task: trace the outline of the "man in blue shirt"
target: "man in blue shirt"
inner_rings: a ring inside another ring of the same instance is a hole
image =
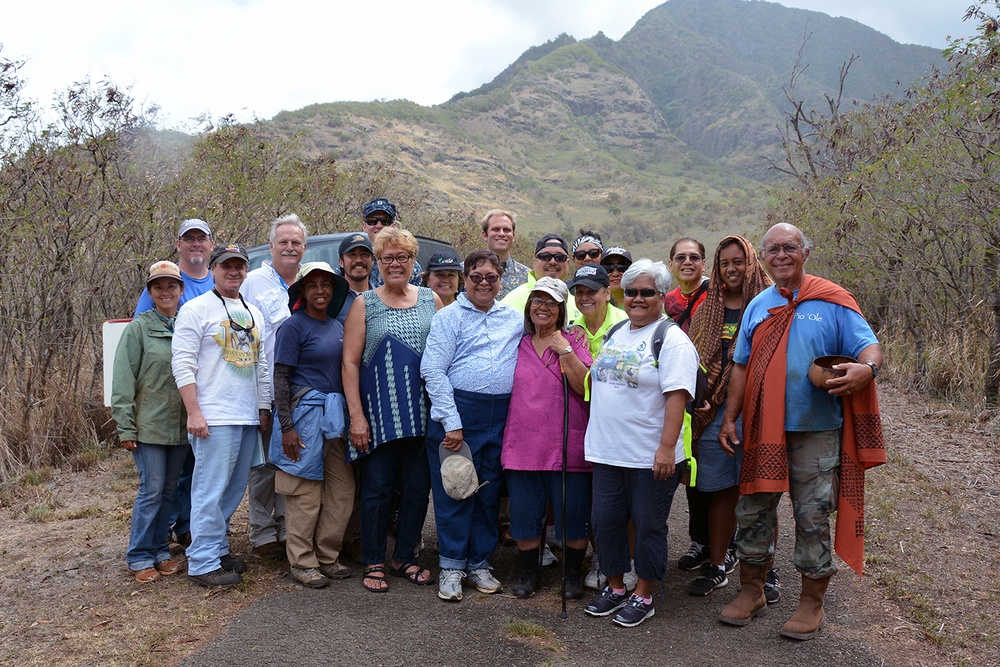
[[[207,267],[209,257],[213,249],[212,233],[207,223],[199,219],[188,219],[181,223],[175,244],[178,254],[178,265],[181,271],[184,289],[179,301],[179,306],[196,297],[211,290],[214,286],[213,278]],[[144,289],[138,301],[133,317],[154,307],[148,291]]]
[[[368,236],[373,245],[376,236],[383,228],[390,226],[398,226],[396,206],[384,198],[376,198],[365,204],[363,211],[364,221],[361,228]],[[378,287],[384,282],[381,276],[378,263],[374,262],[372,268],[369,282],[371,289]],[[409,283],[419,286],[421,282],[420,275],[423,270],[419,262],[414,261],[414,267]]]
[[[731,381],[719,441],[728,454],[743,446],[743,463],[740,476],[740,497],[736,510],[739,528],[736,539],[742,588],[739,597],[724,608],[719,621],[741,627],[767,611],[763,588],[767,571],[774,554],[773,539],[778,501],[785,490],[790,494],[796,526],[793,560],[802,577],[802,591],[797,611],[781,630],[783,636],[800,640],[812,639],[824,625],[823,597],[835,571],[829,516],[841,503],[839,519],[851,516],[848,505],[857,503],[863,509],[863,469],[879,463],[873,453],[882,443],[873,381],[882,362],[882,352],[874,334],[850,293],[829,281],[806,274],[804,266],[811,252],[811,243],[797,227],[782,222],[768,229],[761,244],[761,259],[776,284],[757,295],[746,308],[735,345]],[[860,561],[850,558],[863,550],[863,512],[847,531],[838,520],[836,551],[853,567],[860,568]],[[833,366],[844,375],[827,380],[823,389],[813,385],[807,375],[814,358],[827,355],[843,355],[859,360]],[[735,421],[743,413],[744,434],[737,433]],[[866,417],[862,430],[855,427],[859,417]],[[855,419],[845,421],[843,414],[849,410]]]

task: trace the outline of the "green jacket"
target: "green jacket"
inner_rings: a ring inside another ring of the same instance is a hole
[[[126,327],[116,351],[113,372],[111,403],[112,416],[116,420],[120,440],[133,440],[147,444],[168,445],[187,444],[186,413],[171,370],[171,352],[172,332],[163,323],[154,311],[148,311],[140,314]]]

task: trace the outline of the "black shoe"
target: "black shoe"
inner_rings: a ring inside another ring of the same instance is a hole
[[[770,568],[767,573],[764,586],[764,593],[767,604],[773,604],[778,602],[781,597],[780,583],[777,568]]]
[[[731,547],[727,549],[725,560],[725,573],[728,575],[733,573],[738,562],[735,549]]]
[[[629,601],[629,596],[627,592],[620,594],[615,593],[609,585],[602,591],[600,595],[593,599],[584,610],[588,615],[599,617],[607,616],[621,609],[627,605]]]
[[[274,560],[286,560],[286,546],[285,541],[274,541],[251,548],[253,553],[263,558]]]
[[[231,573],[241,574],[246,571],[246,565],[244,560],[234,557],[231,554],[227,554],[220,557],[220,565],[221,569]]]
[[[539,573],[536,569],[535,571],[522,571],[518,579],[511,588],[511,591],[515,597],[522,598],[529,598],[536,592],[539,581]]]
[[[582,567],[585,554],[585,549],[578,549],[567,547],[564,554],[566,565],[566,571],[565,594],[566,599],[574,600],[582,598],[583,593],[583,578]]]
[[[242,583],[242,576],[238,573],[227,571],[221,567],[211,572],[199,575],[188,575],[189,580],[198,585],[209,588],[224,587],[233,587]]]
[[[616,624],[623,627],[635,627],[655,614],[655,610],[651,601],[648,605],[642,601],[642,599],[633,594],[625,606],[615,617],[612,621]]]
[[[712,563],[710,562],[704,564],[698,576],[688,585],[688,593],[695,596],[706,596],[712,593],[716,589],[724,587],[728,585],[728,579],[725,571],[719,568]]]
[[[688,570],[697,570],[710,558],[708,547],[697,542],[692,542],[688,550],[678,561],[678,568]]]

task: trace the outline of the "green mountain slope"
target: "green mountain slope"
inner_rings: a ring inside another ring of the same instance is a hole
[[[766,207],[766,184],[775,177],[761,157],[776,149],[785,87],[801,47],[803,68],[796,91],[820,109],[824,93],[835,92],[841,63],[858,54],[844,94],[857,99],[900,93],[942,57],[931,48],[900,45],[857,22],[762,2],[739,0],[672,0],[649,12],[617,43],[601,34],[580,42],[567,35],[530,49],[492,81],[430,109],[405,101],[319,104],[278,115],[272,122],[281,133],[301,135],[307,154],[392,162],[428,190],[428,210],[411,213],[412,225],[432,220],[444,210],[471,219],[497,205],[517,212],[525,245],[536,233],[595,227],[611,241],[629,243],[639,251],[661,256],[676,236],[694,233],[710,244],[727,231],[746,231],[759,224]]]

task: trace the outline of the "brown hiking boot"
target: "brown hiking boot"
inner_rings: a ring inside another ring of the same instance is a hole
[[[787,621],[780,632],[782,636],[803,641],[811,639],[823,628],[825,615],[823,605],[824,596],[830,580],[829,576],[823,579],[812,579],[802,576],[802,588],[798,608],[791,618]]]
[[[751,622],[754,618],[765,615],[767,611],[767,605],[764,593],[764,585],[768,567],[764,566],[753,565],[744,560],[740,560],[739,565],[740,572],[741,588],[739,596],[725,607],[720,614],[719,620],[724,623],[736,626],[743,626]]]

